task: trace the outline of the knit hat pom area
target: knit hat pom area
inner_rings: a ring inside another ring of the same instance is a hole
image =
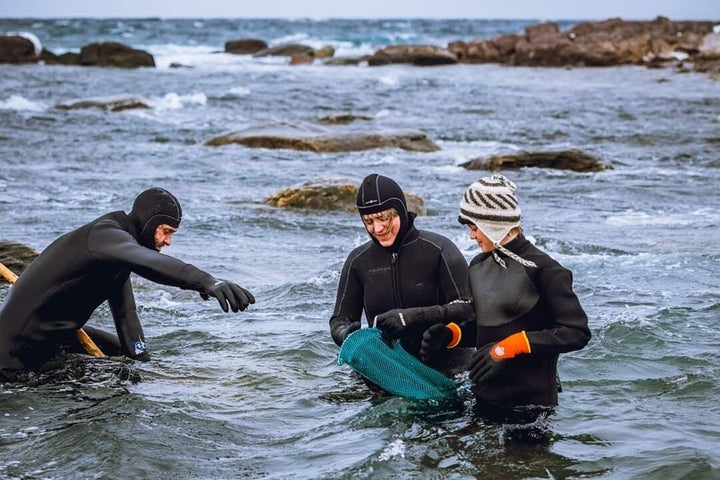
[[[464,194],[460,202],[460,209],[459,222],[473,224],[497,246],[512,228],[520,226],[521,212],[515,192],[517,188],[515,183],[502,175],[494,175],[489,177],[484,177],[471,184]]]

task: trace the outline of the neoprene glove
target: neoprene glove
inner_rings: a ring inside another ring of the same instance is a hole
[[[421,360],[426,363],[432,360],[437,352],[446,349],[455,347],[459,343],[461,336],[460,327],[454,323],[447,324],[449,325],[439,324],[433,325],[424,332],[421,344],[420,355]]]
[[[255,299],[251,292],[234,283],[213,278],[203,286],[203,290],[200,293],[203,299],[207,300],[210,297],[215,297],[223,310],[227,313],[230,308],[234,312],[243,311],[251,304],[255,304]]]
[[[336,330],[335,334],[340,341],[341,344],[344,343],[345,339],[352,333],[362,328],[360,322],[353,322],[346,325],[341,326]]]
[[[505,360],[513,358],[518,355],[531,353],[530,343],[524,330],[507,337],[500,342],[487,344],[479,349],[472,357],[469,367],[469,376],[472,381],[476,383],[482,383],[494,377],[501,371],[505,364]]]
[[[375,317],[374,326],[383,331],[383,336],[388,339],[396,339],[401,336],[406,328],[419,322],[427,322],[434,323],[442,319],[440,317],[441,314],[439,306],[430,306],[426,307],[419,307],[400,309],[394,309],[378,315]]]

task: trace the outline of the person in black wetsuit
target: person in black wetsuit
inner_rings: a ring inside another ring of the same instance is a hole
[[[360,328],[363,311],[369,326],[376,325],[387,339],[399,339],[402,346],[410,353],[418,357],[423,332],[434,323],[444,323],[449,311],[462,311],[467,317],[472,317],[471,294],[468,281],[467,261],[454,243],[443,236],[424,230],[419,230],[413,225],[417,214],[407,211],[405,196],[396,182],[382,175],[371,174],[364,179],[357,192],[357,205],[359,213],[371,240],[356,248],[349,254],[343,266],[338,286],[335,308],[329,322],[331,336],[339,347],[349,334]],[[447,374],[462,370],[470,356],[466,348],[442,352],[427,362]]]
[[[172,194],[162,188],[150,188],[136,197],[130,214],[120,211],[106,214],[79,228],[56,239],[26,269],[11,288],[0,309],[0,371],[32,370],[62,350],[81,351],[75,332],[84,325],[98,306],[107,300],[113,317],[118,337],[89,327],[83,328],[106,354],[123,355],[142,361],[149,359],[142,327],[138,317],[130,277],[134,273],[157,283],[198,291],[204,299],[215,296],[224,312],[245,310],[255,299],[249,291],[231,282],[220,280],[190,264],[160,253],[161,248],[170,245],[173,233],[178,229],[182,214],[180,204]]]
[[[526,239],[520,225],[520,208],[515,194],[516,184],[500,174],[479,179],[469,187],[461,200],[459,221],[470,229],[470,237],[477,241],[483,252],[470,261],[469,273],[474,302],[475,319],[459,323],[459,342],[453,329],[440,325],[429,328],[422,340],[421,357],[446,348],[451,341],[460,346],[478,346],[468,369],[479,408],[534,406],[551,407],[557,405],[559,387],[557,368],[559,354],[583,349],[591,337],[587,316],[572,288],[572,273]]]

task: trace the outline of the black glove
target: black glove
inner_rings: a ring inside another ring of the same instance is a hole
[[[436,324],[427,329],[423,335],[420,352],[420,357],[422,361],[426,363],[432,360],[436,353],[447,348],[452,339],[452,330],[445,325],[441,324]]]
[[[374,326],[383,331],[383,337],[390,340],[399,338],[403,335],[406,328],[421,322],[426,322],[430,324],[442,321],[440,306],[430,306],[426,307],[418,307],[402,309],[394,309],[376,316],[374,320]]]
[[[495,345],[495,343],[489,343],[478,349],[473,355],[468,368],[469,372],[469,378],[477,384],[482,383],[496,376],[502,369],[505,364],[505,360],[497,360],[492,357],[490,352]]]
[[[335,337],[340,341],[340,345],[342,345],[347,337],[352,333],[360,329],[361,327],[361,323],[356,321],[339,327],[335,331]]]
[[[251,304],[255,303],[255,297],[247,290],[234,283],[222,280],[213,279],[203,286],[203,291],[200,292],[201,297],[206,300],[210,297],[215,297],[218,301],[222,309],[226,312],[229,310],[228,305],[233,312],[243,311]]]

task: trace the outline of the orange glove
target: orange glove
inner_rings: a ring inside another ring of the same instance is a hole
[[[504,360],[510,359],[520,354],[531,352],[530,344],[524,330],[507,337],[501,341],[494,344],[491,343],[479,348],[472,358],[468,367],[470,379],[476,383],[482,383],[494,377],[499,374],[505,364]]]
[[[525,331],[521,331],[507,337],[501,341],[495,344],[490,353],[491,357],[496,360],[501,360],[510,359],[520,354],[526,354],[531,353],[531,348]]]

